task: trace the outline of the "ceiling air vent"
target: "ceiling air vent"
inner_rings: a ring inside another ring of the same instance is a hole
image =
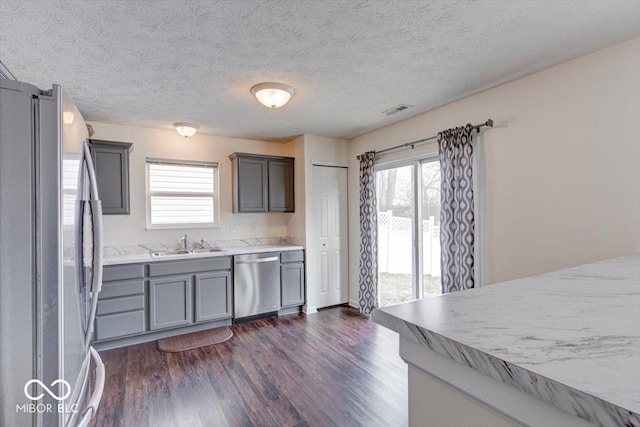
[[[392,115],[405,110],[412,107],[412,106],[404,104],[400,104],[400,105],[394,107],[383,112],[383,114],[387,114],[385,115],[390,116]]]

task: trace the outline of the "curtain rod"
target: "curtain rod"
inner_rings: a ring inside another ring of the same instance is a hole
[[[413,149],[416,144],[428,142],[437,139],[437,136],[433,136],[426,138],[422,139],[399,145],[378,151],[373,152],[377,155],[404,148],[409,148]],[[479,132],[481,127],[493,127],[493,120],[489,118],[486,122],[478,124],[471,126]],[[361,156],[359,154],[356,159],[360,160]]]

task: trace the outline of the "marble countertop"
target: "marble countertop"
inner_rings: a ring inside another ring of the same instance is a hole
[[[254,245],[231,247],[223,247],[221,251],[217,252],[198,253],[175,255],[156,257],[151,257],[151,251],[140,249],[136,251],[119,251],[121,253],[105,254],[104,259],[104,265],[116,265],[138,263],[161,262],[192,259],[206,258],[268,252],[277,252],[303,250],[304,246],[292,244],[258,244]]]
[[[575,415],[601,425],[621,425],[640,426],[640,253],[526,278],[378,309],[373,312],[373,319],[378,323],[422,344],[427,348],[537,397]]]

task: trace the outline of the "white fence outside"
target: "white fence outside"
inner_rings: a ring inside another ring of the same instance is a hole
[[[378,263],[379,271],[396,274],[412,274],[413,263],[412,246],[413,234],[411,229],[412,223],[412,218],[394,217],[391,211],[378,212]],[[440,227],[435,225],[434,217],[432,216],[427,220],[422,220],[423,242],[423,274],[437,277],[441,276],[440,267]]]

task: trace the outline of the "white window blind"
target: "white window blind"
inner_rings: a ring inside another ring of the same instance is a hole
[[[189,163],[160,160],[147,159],[148,183],[148,222],[150,226],[179,226],[190,225],[213,226],[218,225],[217,210],[217,163]]]

